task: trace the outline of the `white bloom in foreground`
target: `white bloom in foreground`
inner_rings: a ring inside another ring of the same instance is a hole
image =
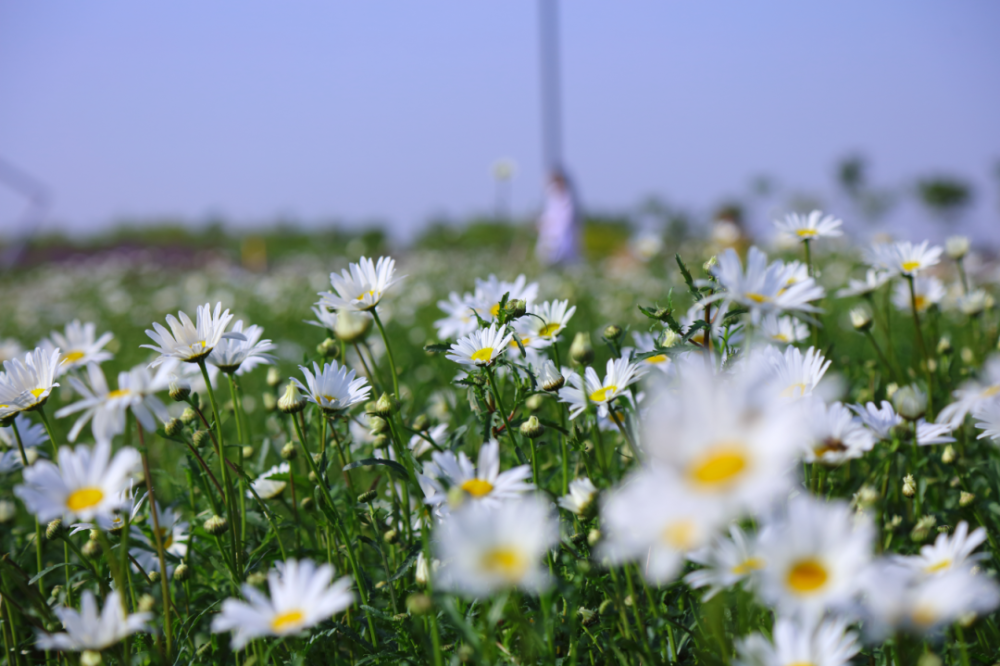
[[[436,552],[443,564],[435,574],[440,588],[476,596],[484,596],[498,590],[516,587],[532,594],[549,586],[549,575],[543,564],[543,556],[559,542],[559,521],[551,504],[542,498],[532,496],[491,507],[480,503],[468,503],[445,518],[436,534]]]
[[[592,367],[586,367],[584,380],[576,373],[570,374],[568,378],[571,385],[559,391],[560,401],[570,405],[570,418],[573,419],[586,410],[588,403],[597,404],[599,415],[607,416],[609,402],[626,393],[628,387],[638,381],[645,373],[647,368],[631,362],[626,358],[608,359],[605,378],[602,382]]]
[[[250,371],[259,365],[273,363],[274,357],[268,353],[277,347],[269,340],[261,340],[263,328],[256,325],[250,325],[244,333],[242,320],[238,320],[233,326],[232,332],[242,334],[246,338],[241,340],[233,338],[221,340],[208,357],[208,362],[216,366],[224,372],[242,375]]]
[[[947,423],[941,424],[933,423],[929,423],[922,419],[916,423],[917,433],[917,441],[918,445],[930,445],[955,442],[956,438],[949,436],[954,428]]]
[[[668,582],[679,572],[687,553],[708,543],[720,524],[722,516],[720,504],[686,492],[666,469],[646,468],[628,477],[620,488],[608,494],[601,507],[601,523],[605,538],[599,551],[614,563],[637,561],[647,579],[656,584]]]
[[[576,306],[569,306],[569,300],[560,301],[555,299],[530,308],[525,316],[517,321],[522,322],[527,332],[534,338],[540,338],[551,342],[557,340],[559,334],[566,326],[576,311]]]
[[[904,421],[894,410],[892,405],[889,401],[883,400],[880,407],[876,407],[875,402],[869,402],[863,407],[857,404],[849,406],[855,412],[864,425],[868,427],[880,441],[891,439],[892,429]]]
[[[812,395],[831,363],[815,347],[810,347],[804,355],[797,347],[787,347],[783,354],[772,347],[766,347],[763,352],[764,362],[770,367],[775,385],[783,398],[794,399]]]
[[[831,215],[825,215],[819,210],[815,210],[807,215],[793,213],[786,215],[784,219],[774,221],[775,227],[780,231],[791,235],[804,242],[823,237],[839,237],[843,233],[841,229],[842,221]]]
[[[366,378],[357,378],[354,370],[341,365],[336,360],[325,364],[321,370],[318,363],[314,362],[312,372],[304,366],[299,366],[306,380],[305,385],[295,377],[290,380],[305,393],[308,399],[319,406],[327,414],[339,414],[349,409],[354,405],[367,400],[371,389]]]
[[[0,404],[0,419],[21,410],[25,411],[44,404],[50,395],[52,388],[60,385],[54,381],[59,364],[60,352],[59,348],[48,350],[38,348],[26,354],[23,359],[17,358],[3,362],[4,373],[0,373]]]
[[[761,593],[765,600],[789,612],[802,612],[812,617],[820,617],[824,611],[847,605],[857,590],[859,575],[869,563],[873,546],[874,532],[867,519],[854,516],[846,502],[826,502],[807,496],[798,496],[788,502],[787,510],[766,528],[759,540],[759,552],[765,563],[762,573]]]
[[[87,367],[89,386],[75,377],[70,377],[69,382],[82,399],[57,411],[55,415],[59,418],[78,412],[83,412],[72,428],[68,436],[69,441],[74,442],[87,422],[92,420],[92,430],[95,441],[110,441],[115,436],[125,431],[126,413],[130,408],[144,429],[155,433],[159,422],[166,422],[170,417],[166,407],[156,394],[169,388],[171,373],[176,369],[176,361],[171,360],[158,368],[154,376],[146,365],[135,366],[128,372],[119,372],[117,390],[109,390],[103,371],[98,365],[92,364]]]
[[[941,281],[933,276],[919,276],[914,279],[914,295],[918,314],[923,313],[931,306],[939,304],[946,295],[946,291]],[[892,301],[895,307],[902,312],[912,314],[913,310],[909,284],[903,281],[895,283],[892,296]]]
[[[977,439],[991,438],[996,444],[1000,444],[1000,399],[994,399],[977,406],[973,414],[976,420],[975,427],[983,431]]]
[[[350,263],[349,270],[342,270],[341,276],[334,272],[330,273],[330,281],[335,293],[329,292],[320,292],[321,304],[338,309],[369,311],[377,306],[390,286],[403,279],[404,275],[394,279],[395,262],[392,258],[383,256],[376,262],[369,258],[362,256],[358,263]]]
[[[988,555],[984,553],[973,555],[973,551],[981,545],[987,537],[984,527],[979,527],[970,534],[968,530],[968,524],[964,521],[960,521],[952,535],[939,534],[934,544],[922,546],[919,555],[895,557],[896,562],[917,572],[925,574],[938,575],[951,570],[963,568]]]
[[[874,447],[875,439],[872,433],[843,404],[836,402],[828,406],[819,399],[813,397],[805,407],[804,419],[810,431],[811,440],[806,448],[805,462],[839,463],[849,459],[860,458]]]
[[[333,581],[334,569],[328,563],[318,566],[310,560],[297,561],[293,559],[279,563],[268,575],[270,598],[246,583],[242,589],[248,603],[231,597],[223,602],[221,613],[213,619],[211,628],[214,633],[233,631],[232,650],[240,650],[251,640],[260,636],[284,636],[296,634],[317,624],[350,606],[354,600],[350,579],[346,577]]]
[[[791,316],[777,316],[772,314],[765,317],[761,323],[761,331],[768,342],[779,344],[788,344],[802,341],[809,337],[809,329],[806,324]]]
[[[785,617],[776,619],[771,642],[758,632],[736,643],[737,658],[735,663],[739,666],[845,666],[860,650],[856,633],[847,630],[848,623],[846,619],[834,617],[820,623],[812,619],[794,619]]]
[[[871,263],[895,274],[914,275],[918,272],[939,263],[942,248],[938,246],[928,246],[929,241],[925,241],[917,246],[908,241],[877,245],[873,246],[870,252]]]
[[[592,507],[598,493],[597,489],[588,477],[583,477],[571,481],[568,488],[568,494],[559,498],[558,502],[559,506],[577,515],[583,515],[589,512]]]
[[[886,270],[872,268],[868,269],[864,280],[849,279],[848,286],[839,290],[835,295],[839,298],[855,296],[862,296],[870,294],[878,289],[892,278],[892,273]]]
[[[727,589],[752,576],[764,567],[764,561],[756,553],[756,540],[750,537],[737,525],[731,525],[729,531],[729,538],[717,534],[711,544],[688,554],[688,559],[704,567],[686,575],[683,580],[693,588],[710,587],[702,599],[707,601],[721,591]]]
[[[57,370],[58,375],[62,375],[72,369],[83,367],[89,363],[100,363],[113,358],[113,354],[103,349],[114,337],[109,331],[97,338],[95,324],[90,322],[83,324],[77,319],[65,325],[64,333],[53,331],[50,338],[40,343],[49,351],[57,348],[63,351]]]
[[[455,453],[450,451],[432,453],[432,461],[424,466],[423,474],[417,476],[424,491],[426,504],[434,506],[447,502],[449,489],[454,488],[462,489],[474,503],[496,505],[505,500],[515,499],[533,489],[533,485],[525,481],[533,475],[530,466],[525,464],[500,473],[499,443],[493,439],[481,446],[478,457],[478,464],[474,467],[464,452]]]
[[[826,292],[810,277],[789,286],[784,263],[778,261],[768,265],[767,255],[755,247],[751,247],[747,256],[746,273],[736,252],[731,248],[718,255],[718,264],[711,270],[726,290],[703,301],[702,305],[721,299],[731,302],[736,302],[750,309],[753,323],[758,323],[764,314],[789,311],[817,312],[818,308],[808,303],[823,297]]]
[[[413,435],[409,441],[408,446],[413,453],[414,457],[418,458],[435,448],[428,440],[428,438],[440,446],[446,440],[448,427],[447,424],[438,424],[429,429],[427,432]],[[393,452],[390,447],[390,454]]]
[[[954,402],[948,405],[941,411],[936,420],[939,423],[948,423],[957,428],[964,420],[966,415],[983,405],[996,401],[1000,395],[1000,356],[994,354],[984,364],[981,375],[981,379],[964,382],[959,389],[953,392]]]
[[[123,610],[118,590],[112,591],[107,597],[103,610],[99,611],[94,594],[89,590],[84,590],[81,597],[81,611],[66,607],[55,608],[54,611],[66,629],[66,633],[49,634],[39,633],[36,648],[40,650],[54,650],[77,651],[89,650],[100,651],[112,646],[133,633],[148,631],[147,623],[152,617],[151,613],[137,613],[126,616]]]
[[[128,447],[121,449],[111,459],[111,448],[109,442],[99,442],[92,448],[79,446],[74,449],[60,447],[58,465],[42,459],[24,470],[24,484],[15,487],[14,492],[42,524],[60,517],[68,524],[75,518],[84,521],[113,521],[112,512],[123,507],[123,491],[129,484],[129,476],[139,467],[140,457],[135,449]]]
[[[193,363],[201,360],[208,356],[224,336],[237,339],[246,339],[241,333],[228,334],[224,331],[233,317],[227,308],[223,313],[220,301],[213,312],[209,303],[197,308],[195,323],[183,312],[178,313],[179,320],[172,315],[167,315],[166,320],[170,328],[170,332],[156,321],[152,325],[154,330],[146,330],[146,335],[157,344],[140,346],[156,351],[160,354],[149,366],[154,367],[170,359]]]
[[[17,414],[14,421],[21,439],[21,443],[26,449],[38,447],[48,441],[49,439],[44,427],[41,423],[35,423],[24,414]],[[18,447],[13,425],[0,428],[0,440],[6,448],[14,449]]]
[[[491,365],[507,348],[513,338],[513,333],[507,333],[505,328],[498,329],[492,324],[489,328],[478,330],[467,336],[460,339],[452,345],[446,357],[451,360],[469,367],[479,367]]]
[[[251,483],[252,488],[261,499],[271,499],[280,495],[287,486],[289,481],[273,479],[271,477],[290,474],[290,466],[288,462],[284,462],[274,466],[262,474],[255,480]],[[249,498],[253,498],[253,494],[248,489],[246,495]]]

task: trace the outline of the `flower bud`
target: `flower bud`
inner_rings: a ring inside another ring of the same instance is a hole
[[[299,391],[297,385],[293,382],[289,382],[286,387],[285,393],[278,401],[278,408],[282,413],[289,414],[295,414],[304,410],[308,401]]]
[[[317,346],[316,350],[319,355],[328,359],[334,359],[338,357],[340,352],[340,348],[338,342],[332,338],[327,338]]]
[[[872,325],[872,317],[870,312],[867,307],[859,306],[851,309],[850,314],[851,323],[855,330],[863,332],[869,330]]]
[[[624,332],[621,327],[614,324],[611,324],[604,329],[603,336],[608,340],[612,341],[616,341],[622,336]]]
[[[155,584],[159,582],[160,576],[160,571],[149,571],[148,576],[150,583]]]
[[[587,537],[587,541],[590,546],[596,545],[600,540],[602,536],[600,530],[595,528],[590,530]]]
[[[406,600],[406,606],[408,611],[414,615],[423,615],[431,611],[433,607],[433,603],[430,597],[422,593],[415,593],[408,596]]]
[[[430,421],[426,414],[419,414],[414,420],[412,424],[412,429],[421,432],[426,432],[430,427]]]
[[[100,542],[93,540],[88,540],[81,549],[83,555],[88,558],[95,558],[100,556],[101,550]]]
[[[39,456],[38,452],[36,447],[32,447],[25,450],[25,456],[27,460],[28,466],[33,465],[37,460]]]
[[[949,355],[952,351],[952,347],[950,339],[948,336],[942,336],[937,346],[937,353],[940,355]]]
[[[287,442],[282,448],[280,454],[283,459],[289,461],[295,460],[298,454],[297,450],[293,442]]]
[[[671,329],[667,328],[663,332],[661,336],[660,345],[663,348],[670,348],[676,345],[682,340],[682,336],[681,336]]]
[[[182,402],[187,400],[191,393],[190,386],[175,381],[170,383],[169,388],[169,395],[175,402]]]
[[[931,652],[924,652],[916,662],[916,666],[943,666],[943,662],[939,656]]]
[[[956,454],[955,450],[953,446],[949,444],[945,448],[942,454],[941,459],[942,463],[946,464],[950,464],[955,461]]]
[[[80,656],[80,666],[101,666],[104,662],[100,652],[91,650],[84,650]]]
[[[276,366],[271,366],[268,370],[266,377],[266,382],[269,387],[276,388],[280,384],[282,377]]]
[[[53,540],[60,537],[63,531],[61,518],[58,518],[48,523],[46,530],[45,535],[48,540]]]
[[[17,511],[17,507],[13,502],[6,500],[0,500],[0,523],[7,523],[16,517]]]
[[[911,498],[915,496],[916,492],[916,483],[914,477],[908,474],[904,477],[902,493],[905,497]]]
[[[968,347],[963,347],[960,353],[960,356],[964,364],[968,365],[972,365],[975,360],[975,356],[972,350]]]
[[[588,365],[594,360],[594,351],[591,342],[589,333],[579,332],[575,336],[570,348],[570,356],[573,362],[579,365]]]
[[[374,413],[379,416],[385,418],[391,416],[397,409],[396,401],[391,398],[387,393],[383,392],[381,396],[377,401],[375,405]]]
[[[381,417],[373,414],[368,416],[368,420],[370,431],[373,435],[381,435],[387,433],[389,428],[387,421]]]
[[[520,425],[520,431],[522,435],[531,439],[535,439],[541,436],[545,429],[536,416],[532,415]]]
[[[214,515],[205,521],[204,528],[210,535],[217,536],[225,533],[228,528],[228,523],[225,517]]]
[[[892,397],[892,403],[897,413],[902,417],[910,421],[916,421],[922,417],[925,413],[927,408],[927,395],[914,385],[908,385],[898,389]]]
[[[181,422],[185,424],[190,424],[197,420],[198,416],[196,411],[192,407],[187,407],[182,413],[180,417]]]
[[[194,432],[192,436],[193,443],[195,447],[200,448],[207,444],[210,439],[210,434],[207,430],[199,429]]]
[[[184,424],[177,418],[172,418],[165,424],[164,428],[167,435],[173,437],[177,436],[183,429]]]
[[[276,410],[277,406],[277,399],[274,394],[267,392],[262,395],[262,401],[265,412],[272,412]]]
[[[422,586],[426,586],[430,577],[430,568],[423,552],[419,552],[415,566],[415,582]]]
[[[383,538],[384,542],[390,545],[395,544],[398,540],[398,531],[394,529],[391,529],[384,533]]]
[[[965,257],[970,249],[970,242],[968,238],[964,236],[952,236],[946,239],[945,246],[945,251],[948,257],[956,261]]]
[[[919,519],[910,534],[911,539],[917,542],[921,542],[926,539],[930,531],[936,525],[936,518],[932,515],[926,515]]]
[[[580,618],[582,626],[589,627],[595,624],[599,621],[598,614],[594,611],[582,606],[578,608],[577,613]]]
[[[541,409],[544,404],[544,399],[542,395],[536,393],[528,397],[525,402],[526,409],[531,412],[535,412]]]
[[[367,335],[372,326],[373,320],[369,315],[359,313],[351,310],[343,309],[338,312],[334,330],[336,337],[348,344],[359,342]]]
[[[557,391],[565,385],[565,379],[559,369],[550,361],[545,361],[542,366],[538,379],[539,383],[545,391],[552,392]]]
[[[959,499],[959,504],[961,507],[965,507],[969,505],[975,501],[975,496],[973,493],[965,491],[961,491]]]
[[[369,490],[359,495],[357,499],[358,503],[364,504],[369,503],[375,500],[377,496],[376,490]]]
[[[181,562],[174,571],[173,575],[173,579],[179,582],[182,582],[190,578],[190,570],[188,566],[185,562]]]
[[[613,600],[609,598],[605,598],[599,606],[598,610],[598,614],[604,614],[609,610],[613,610]]]
[[[507,313],[514,319],[522,317],[526,314],[526,302],[522,299],[514,299],[509,301],[508,301],[505,308]]]
[[[302,511],[307,512],[312,512],[315,507],[314,499],[310,497],[306,497],[300,502],[299,507]]]
[[[155,598],[148,593],[143,593],[137,601],[137,609],[139,612],[148,613],[154,609],[155,605]],[[154,574],[159,572],[150,572]],[[151,579],[152,575],[150,575]]]
[[[245,459],[251,458],[254,453],[254,447],[247,445],[242,448],[242,457]]]
[[[468,644],[461,644],[456,652],[458,658],[461,663],[468,663],[474,660],[475,654],[475,648]]]
[[[852,504],[859,509],[867,509],[874,505],[879,500],[879,493],[874,487],[867,485],[863,485],[853,497]]]
[[[258,587],[265,585],[269,581],[266,573],[262,571],[254,571],[247,576],[247,583],[253,586]]]

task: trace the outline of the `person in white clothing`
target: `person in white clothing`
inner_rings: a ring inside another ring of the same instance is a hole
[[[572,189],[565,175],[557,170],[552,173],[546,192],[544,207],[538,221],[539,236],[536,251],[538,259],[544,264],[549,265],[575,262],[580,256],[580,229],[578,205]]]

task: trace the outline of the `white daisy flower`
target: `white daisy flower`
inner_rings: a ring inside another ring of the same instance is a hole
[[[986,530],[981,526],[970,534],[968,524],[964,521],[960,521],[952,535],[939,534],[934,544],[921,546],[920,555],[898,556],[894,558],[897,563],[922,574],[939,575],[945,572],[971,565],[976,561],[987,557],[986,553],[973,554],[974,550],[980,546],[987,539]]]
[[[584,515],[589,512],[593,505],[598,493],[597,489],[588,477],[581,477],[570,482],[568,489],[568,494],[559,498],[558,502],[559,506],[576,515]]]
[[[813,394],[831,363],[815,347],[810,347],[804,354],[796,347],[787,347],[783,353],[778,351],[773,347],[765,347],[762,354],[763,360],[770,368],[773,376],[772,380],[782,397],[795,400]]]
[[[946,294],[946,290],[940,280],[932,276],[919,276],[914,279],[914,292],[916,305],[918,313],[926,312],[932,306],[940,303]],[[899,311],[912,314],[913,308],[909,286],[906,282],[897,282],[893,290],[892,299],[893,304]]]
[[[804,263],[798,260],[794,260],[784,264],[783,279],[784,288],[786,289],[805,281],[809,278],[808,266]],[[781,264],[780,260],[774,263]]]
[[[560,301],[556,300],[545,302],[530,308],[525,316],[518,320],[518,324],[522,322],[531,338],[539,338],[550,343],[556,341],[559,335],[565,328],[576,311],[576,306],[569,306],[569,300]]]
[[[544,554],[557,545],[559,538],[558,518],[550,503],[540,497],[531,496],[489,507],[481,503],[469,503],[452,513],[441,523],[436,536],[436,549],[443,566],[435,573],[438,586],[443,589],[475,596],[485,596],[499,590],[515,587],[530,593],[537,593],[550,585],[549,575],[543,564]]]
[[[89,322],[83,325],[78,319],[66,324],[63,334],[57,331],[52,332],[50,338],[42,341],[41,345],[47,352],[57,348],[63,351],[57,371],[60,376],[73,369],[83,367],[90,363],[100,363],[113,358],[113,354],[103,349],[113,338],[113,333],[107,332],[96,338],[96,324]]]
[[[771,641],[758,632],[736,642],[737,657],[734,663],[738,666],[847,666],[860,649],[857,634],[847,630],[848,620],[841,617],[830,618],[820,623],[810,618],[791,618],[785,617],[775,620]]]
[[[571,385],[559,391],[560,401],[570,405],[570,418],[574,419],[586,410],[588,402],[597,405],[599,415],[604,416],[608,415],[608,404],[616,398],[626,393],[629,386],[635,383],[645,374],[646,368],[641,365],[630,362],[627,358],[609,359],[606,366],[606,373],[603,383],[592,368],[588,366],[582,379],[576,372],[567,376]]]
[[[492,324],[489,328],[478,330],[454,343],[446,355],[448,359],[469,367],[481,367],[491,365],[507,348],[513,338],[513,333],[507,333],[505,328],[498,329]]]
[[[976,428],[983,430],[977,439],[991,438],[995,443],[1000,444],[1000,399],[994,399],[978,404],[973,413]]]
[[[727,589],[752,576],[764,566],[764,562],[756,553],[755,539],[748,535],[736,524],[730,526],[729,537],[718,535],[712,540],[711,544],[688,554],[688,559],[704,567],[686,575],[683,580],[694,589],[709,587],[702,600],[707,601],[721,591]]]
[[[791,316],[779,316],[771,314],[763,318],[760,329],[767,341],[776,344],[788,344],[797,342],[807,339],[810,334],[809,328],[806,324]]]
[[[314,362],[312,373],[306,366],[299,366],[306,380],[305,385],[296,378],[291,378],[292,382],[306,394],[307,398],[327,414],[341,414],[356,404],[363,402],[368,398],[371,389],[366,378],[356,378],[354,370],[340,365],[335,361],[325,363],[321,371],[318,363]]]
[[[622,358],[631,358],[633,351],[638,354],[649,352],[655,350],[658,346],[653,334],[646,332],[633,332],[633,338],[635,342],[635,350],[627,348],[622,349]],[[635,362],[644,367],[655,368],[663,372],[667,372],[671,369],[670,358],[665,354],[657,354]]]
[[[472,334],[478,329],[479,325],[474,313],[478,310],[473,295],[467,293],[460,297],[456,292],[451,292],[447,301],[438,301],[437,305],[447,316],[434,322],[434,326],[438,331],[438,338],[442,340],[454,339]]]
[[[19,342],[12,338],[8,338],[4,339],[0,339],[0,363],[20,356],[23,352],[23,348]]]
[[[874,268],[868,269],[864,280],[849,279],[848,286],[839,290],[835,295],[839,298],[858,296],[863,296],[872,293],[878,289],[892,278],[892,273],[886,270],[882,270]]]
[[[838,401],[828,406],[820,399],[813,398],[804,407],[805,413],[804,420],[809,429],[810,441],[806,446],[804,460],[811,463],[817,461],[829,464],[837,464],[849,459],[861,457],[874,447],[875,439],[871,431],[864,426],[860,419],[855,418],[851,411]]]
[[[82,446],[72,449],[64,446],[60,448],[58,465],[46,460],[40,460],[24,471],[24,484],[16,486],[14,492],[42,524],[60,517],[68,524],[75,518],[85,521],[105,519],[113,520],[112,512],[123,507],[122,492],[130,481],[129,476],[139,467],[140,455],[135,449],[128,447],[119,450],[112,460],[110,443],[98,442],[93,448]]]
[[[342,270],[341,275],[333,272],[329,275],[334,292],[320,292],[321,304],[338,309],[368,311],[373,309],[378,305],[388,288],[403,279],[404,276],[394,278],[395,261],[389,257],[380,257],[377,262],[362,256],[358,263],[350,263],[349,270]]]
[[[787,214],[783,220],[775,220],[774,225],[781,232],[786,233],[804,242],[824,237],[838,237],[842,235],[841,227],[842,221],[831,215],[824,215],[820,210],[815,210],[807,215],[801,215],[797,213]]]
[[[81,598],[81,609],[78,613],[74,608],[64,607],[53,609],[66,630],[66,633],[47,634],[39,632],[36,648],[40,650],[79,651],[87,650],[100,651],[115,645],[127,636],[134,633],[150,631],[147,625],[153,615],[145,611],[125,616],[117,589],[107,595],[103,609],[99,611],[94,594],[89,590],[83,590]]]
[[[918,246],[908,241],[889,244],[874,245],[870,252],[872,263],[895,274],[914,275],[918,272],[939,263],[942,248],[938,246],[927,247],[929,242],[925,241]]]
[[[709,313],[712,338],[717,341],[728,335],[729,345],[738,345],[743,339],[742,325],[737,318],[726,322],[725,318],[730,303],[723,301],[719,306],[711,309]],[[703,304],[694,303],[679,321],[683,335],[687,335],[696,322],[705,320],[706,309]],[[691,343],[701,346],[706,345],[706,328],[701,328],[691,333],[688,339]],[[664,338],[664,346],[668,348],[678,343],[677,336],[671,329],[666,329],[663,334]]]
[[[110,531],[123,528],[125,524],[124,516],[128,514],[130,523],[134,523],[139,512],[148,495],[147,492],[138,497],[134,488],[134,482],[130,479],[128,487],[123,489],[119,494],[119,509],[115,511],[110,519],[106,516],[98,516],[96,523],[86,522],[72,523],[70,533],[71,535],[79,532],[92,530],[97,526],[106,531]]]
[[[329,309],[321,300],[310,308],[316,317],[316,320],[309,320],[305,323],[333,331],[336,327],[337,321],[337,311]]]
[[[766,564],[761,573],[761,593],[765,600],[789,612],[801,612],[818,618],[823,612],[848,604],[857,590],[858,576],[869,564],[875,534],[867,519],[855,517],[846,503],[821,501],[810,496],[799,495],[789,501],[785,512],[762,533],[758,543],[760,555]]]
[[[537,383],[546,391],[552,392],[557,391],[565,385],[565,375],[557,368],[553,362],[549,360],[545,360],[542,364],[537,377]]]
[[[354,594],[350,591],[351,581],[347,576],[334,581],[334,568],[328,564],[317,566],[313,561],[292,559],[278,564],[268,575],[270,598],[246,583],[242,589],[248,603],[231,597],[223,602],[221,612],[213,619],[211,627],[213,633],[233,631],[232,650],[240,650],[251,640],[260,636],[285,636],[297,634],[316,625],[350,606],[354,601]]]
[[[523,300],[530,306],[537,297],[538,283],[527,283],[525,276],[521,274],[512,282],[498,280],[492,273],[486,280],[476,279],[476,286],[473,298],[477,311],[484,320],[490,321],[499,315],[499,302],[505,294],[509,294],[508,301],[515,300]]]
[[[14,420],[21,442],[25,449],[36,448],[49,441],[49,439],[44,427],[41,423],[35,423],[24,414],[17,414]],[[13,425],[0,428],[0,440],[7,449],[18,449]]]
[[[279,496],[289,484],[286,480],[279,480],[270,478],[279,475],[286,475],[290,474],[290,466],[288,462],[284,462],[274,466],[257,477],[251,484],[252,488],[261,499],[272,499]],[[253,494],[248,489],[245,495],[249,498],[253,498]]]
[[[981,372],[981,379],[968,381],[962,384],[960,388],[953,392],[954,402],[946,406],[940,413],[936,419],[938,423],[948,423],[957,428],[964,420],[966,415],[980,406],[996,400],[1000,393],[1000,355],[992,355],[985,363]]]
[[[869,402],[863,407],[858,404],[850,405],[851,410],[855,412],[864,425],[868,427],[880,441],[891,439],[892,429],[903,423],[903,419],[897,414],[889,401],[883,400],[879,409],[874,402]]]
[[[227,308],[223,313],[221,302],[216,305],[214,313],[208,303],[197,308],[196,324],[183,312],[178,313],[179,320],[172,315],[165,316],[170,332],[156,321],[152,325],[154,330],[146,330],[146,335],[157,344],[140,346],[158,352],[159,356],[153,360],[150,366],[154,367],[170,359],[194,363],[206,358],[224,337],[240,340],[246,339],[241,333],[226,333],[225,330],[233,316]]]
[[[189,523],[182,520],[180,514],[171,508],[164,508],[157,503],[157,513],[160,535],[165,553],[182,560],[187,554],[188,531]],[[130,553],[147,573],[151,571],[160,571],[160,566],[155,537],[148,537],[143,532],[133,525],[131,533],[134,538],[145,544],[146,548],[138,548],[130,549]],[[154,530],[151,518],[146,524],[150,531]],[[172,574],[174,567],[168,564],[168,575]]]
[[[4,371],[0,376],[0,419],[21,411],[25,411],[43,405],[48,398],[53,387],[59,386],[54,380],[59,367],[60,349],[48,350],[37,348],[22,357],[3,362]]]
[[[171,380],[171,374],[176,368],[176,361],[170,360],[158,368],[154,376],[146,365],[135,366],[128,372],[119,372],[117,390],[109,390],[103,371],[97,364],[87,365],[89,386],[75,377],[69,377],[70,383],[82,399],[57,411],[55,417],[60,418],[78,412],[83,412],[72,428],[68,436],[69,441],[74,442],[87,422],[92,420],[92,431],[96,442],[110,442],[113,437],[125,431],[126,413],[130,409],[146,431],[155,432],[159,422],[167,422],[170,417],[167,408],[156,394],[167,389]]]
[[[274,362],[274,357],[268,353],[277,347],[269,340],[260,340],[263,333],[263,328],[256,325],[250,325],[244,332],[242,320],[237,320],[233,327],[231,332],[243,335],[244,339],[222,339],[207,358],[208,362],[214,365],[224,372],[242,375],[252,370],[260,364],[269,364]]]
[[[780,261],[767,265],[767,255],[755,247],[751,247],[747,257],[746,273],[737,253],[731,248],[718,255],[718,263],[711,270],[726,290],[703,301],[702,305],[721,299],[731,302],[736,302],[750,309],[753,323],[757,324],[763,315],[771,313],[789,311],[818,312],[818,308],[808,303],[823,298],[825,292],[811,277],[788,286],[785,265]]]
[[[4,453],[0,454],[0,474],[6,475],[21,468],[24,464],[19,450],[13,449],[2,452]],[[31,462],[29,458],[29,464]]]
[[[435,506],[447,504],[449,488],[460,488],[474,503],[496,505],[506,500],[516,499],[534,488],[527,480],[532,476],[531,466],[527,465],[518,466],[504,472],[500,472],[499,442],[491,440],[481,446],[475,468],[464,452],[455,453],[450,451],[432,453],[432,461],[424,465],[423,472],[417,476],[425,495],[425,503]]]
[[[434,446],[426,438],[432,439],[434,443],[439,445],[445,441],[447,437],[448,424],[438,424],[429,429],[423,436],[414,434],[409,441],[408,446],[416,459],[427,453],[434,450]]]
[[[988,292],[983,289],[976,289],[965,294],[960,295],[955,301],[955,305],[959,311],[968,317],[974,317],[983,313],[984,310],[991,309],[995,303],[994,299]]]
[[[949,436],[954,428],[949,424],[934,424],[926,422],[923,418],[916,423],[917,433],[917,445],[931,445],[955,442],[956,438]]]
[[[645,576],[651,583],[660,584],[670,581],[681,569],[686,554],[707,544],[724,518],[719,503],[686,492],[669,471],[653,467],[644,469],[631,475],[620,488],[608,494],[601,505],[601,526],[605,536],[599,551],[614,563],[637,561]]]

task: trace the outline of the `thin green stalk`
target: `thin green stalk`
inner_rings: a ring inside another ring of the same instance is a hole
[[[43,406],[38,406],[36,409],[39,415],[50,441],[53,457],[51,462],[58,464],[58,449],[53,431],[45,413]]]
[[[491,366],[486,366],[486,370],[490,384],[496,403],[497,409],[501,412],[505,425],[505,429],[518,458],[523,464],[525,457],[514,436],[507,412],[503,404],[502,398],[496,383],[495,375]],[[536,485],[537,487],[537,478],[536,461],[532,459],[531,464]]]
[[[964,259],[959,257],[956,261],[957,268],[959,273],[963,289],[963,294],[967,295],[969,291],[969,286],[966,272],[964,268]]]
[[[869,340],[876,352],[878,357],[886,368],[890,376],[892,376],[897,382],[901,381],[895,369],[891,366],[874,337],[870,329],[866,329],[864,333]]]
[[[42,536],[43,536],[40,524],[36,516],[35,521],[35,539],[36,563],[38,572],[43,571]],[[27,468],[29,464],[16,421],[16,419],[11,419],[11,426],[20,453],[23,466]],[[45,599],[44,583],[41,576],[37,582],[39,592]]]
[[[399,391],[397,371],[391,345],[380,318],[375,307],[371,311],[375,322],[378,327],[384,343],[389,361],[394,393],[397,399],[401,397]]]
[[[244,446],[250,444],[244,433],[243,422],[245,417],[242,407],[242,401],[235,378],[234,373],[226,373],[234,406],[234,412],[237,430],[239,463],[240,468],[244,468],[244,459],[243,450]],[[239,489],[238,498],[240,509],[240,542],[245,544],[247,527],[246,514],[246,482],[241,476],[238,482]]]
[[[365,372],[368,377],[369,381],[375,389],[377,391],[379,391],[378,385],[379,383],[374,373],[367,363],[361,351],[359,343],[356,340],[353,345],[365,370]]]
[[[395,592],[395,587],[394,583],[389,581],[392,573],[380,539],[376,538],[374,542],[377,548],[382,561],[386,577],[386,586],[389,590],[392,607],[394,613],[399,613],[399,609]],[[377,528],[378,520],[373,504],[369,501],[369,513],[371,518],[373,531],[375,530],[377,538],[379,536]]]
[[[615,424],[622,435],[628,444],[636,463],[640,461],[638,448],[624,426],[623,422],[624,418],[624,412],[622,412],[622,421],[619,420],[618,415],[615,411],[613,403],[614,399],[608,403],[608,405],[610,418]]]
[[[933,376],[930,365],[930,359],[924,339],[916,299],[914,280],[913,275],[905,275],[908,282],[917,340],[924,362],[924,366],[928,387],[928,418],[932,420],[934,415],[933,400],[934,387],[933,380]]]
[[[172,654],[172,603],[170,593],[163,540],[159,519],[153,480],[148,461],[148,457],[144,441],[142,425],[137,421],[138,431],[141,448],[141,457],[147,488],[150,513],[153,523],[153,530],[160,570],[161,593],[163,598],[164,612],[164,630],[166,646],[166,654],[168,661]],[[120,587],[122,594],[124,600],[124,587]],[[109,559],[111,554],[109,550]]]

